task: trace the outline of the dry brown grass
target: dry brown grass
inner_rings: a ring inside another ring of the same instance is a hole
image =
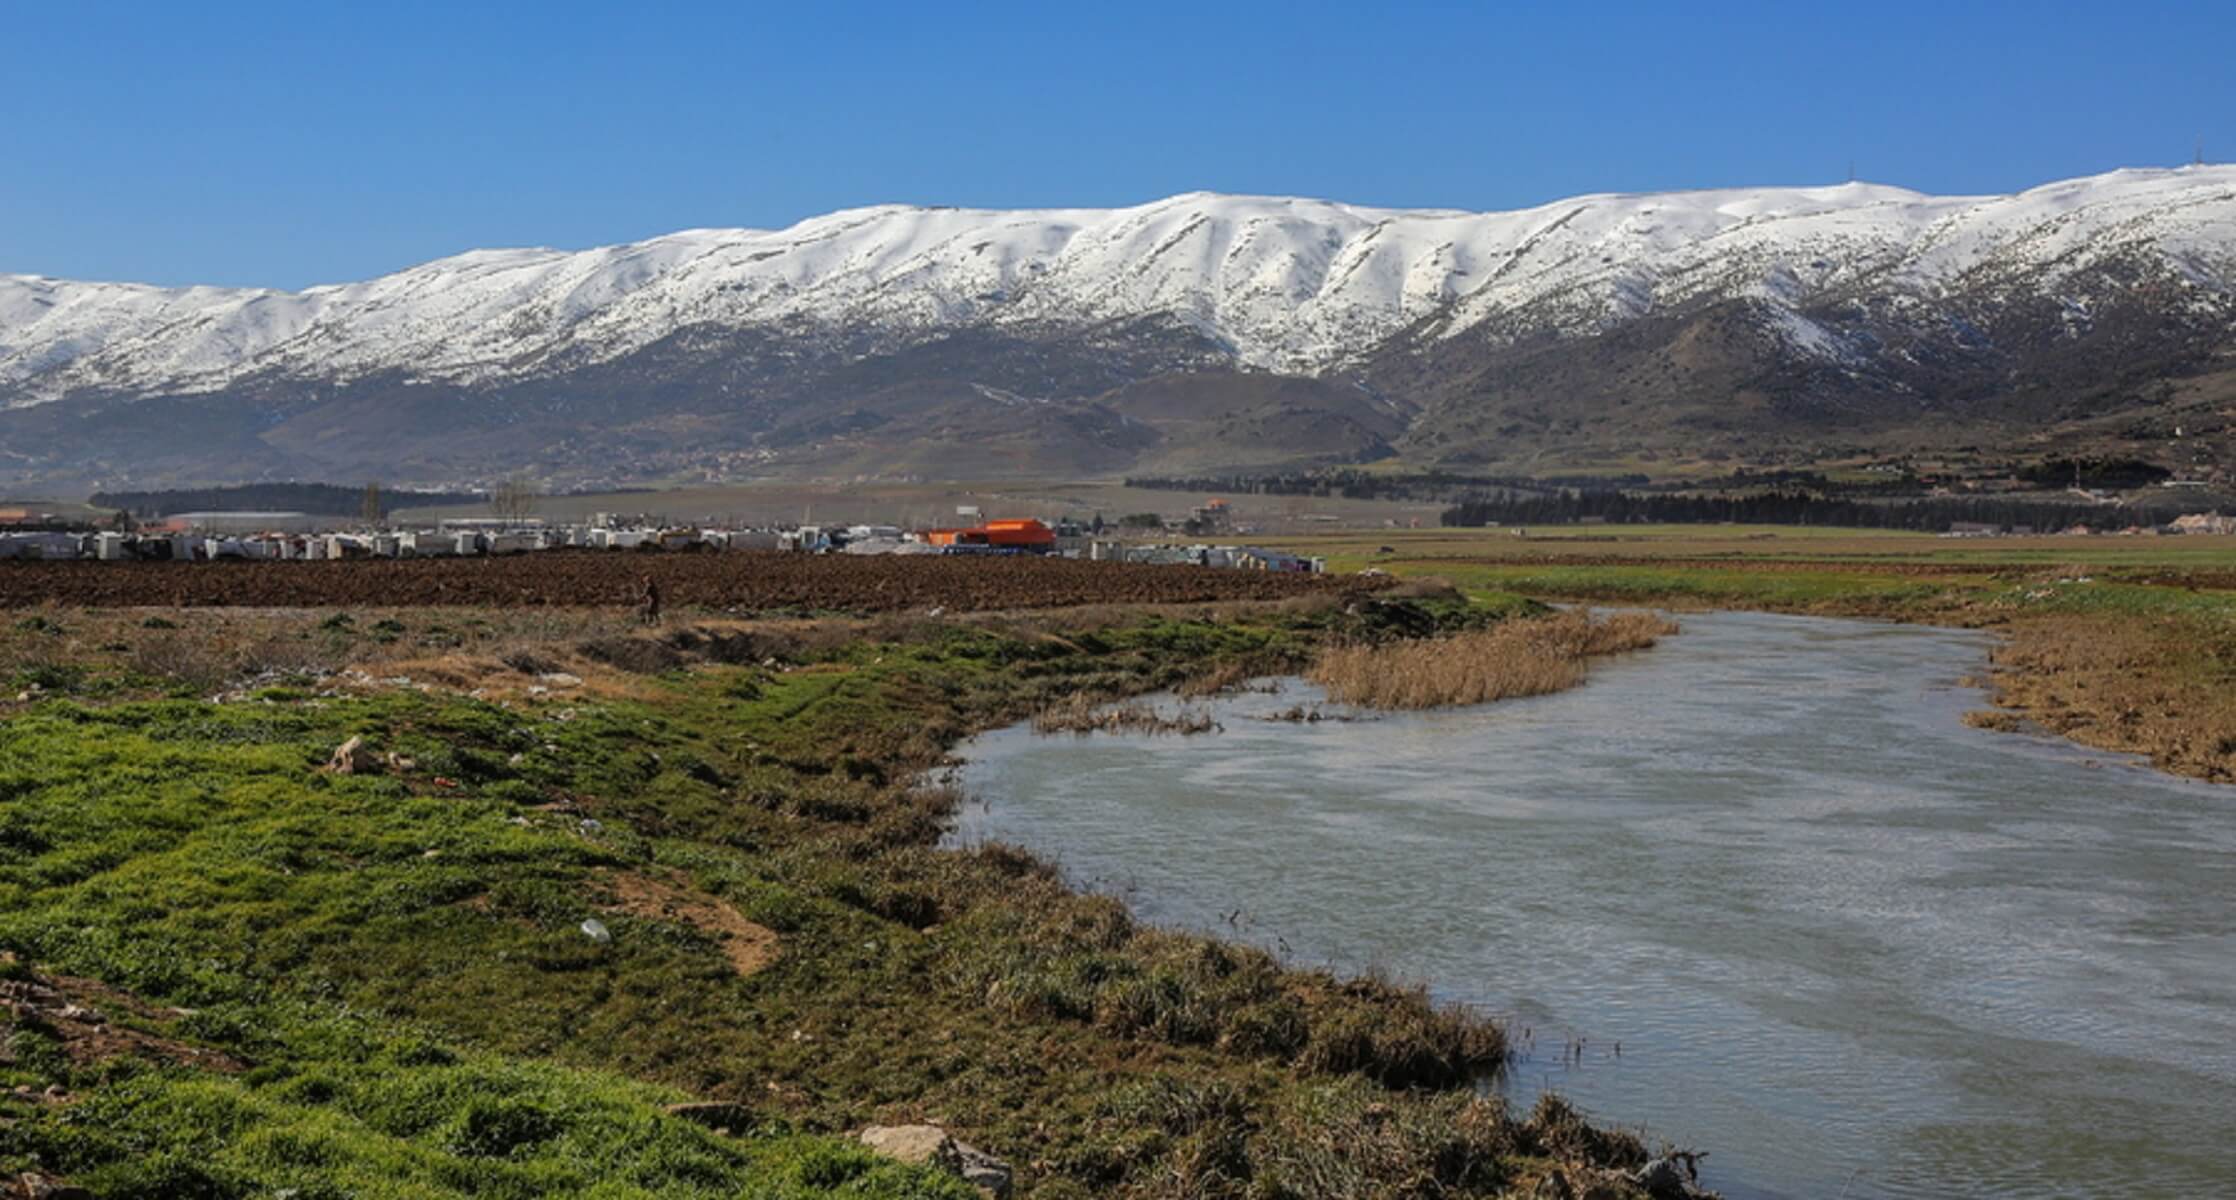
[[[1197,699],[1242,692],[1267,692],[1275,689],[1271,677],[1292,674],[1299,663],[1286,655],[1268,654],[1219,660],[1208,669],[1180,683],[1174,690],[1184,699]]]
[[[2093,614],[2036,618],[2010,623],[1992,656],[1994,699],[2001,708],[2088,746],[2148,755],[2161,769],[2211,780],[2236,782],[2236,638],[2210,623],[2171,617],[2153,619]]]
[[[316,615],[299,613],[237,613],[218,620],[191,619],[167,610],[78,610],[50,608],[30,617],[12,617],[0,626],[0,684],[12,677],[51,679],[113,670],[209,693],[239,681],[295,673],[322,674],[341,667],[350,656],[346,644],[318,627]]]
[[[534,612],[437,610],[397,608],[337,611],[306,609],[72,609],[51,607],[29,615],[11,614],[0,627],[0,707],[43,680],[50,690],[66,689],[74,678],[104,676],[139,681],[145,686],[103,693],[121,698],[183,687],[204,695],[301,676],[341,688],[383,687],[398,676],[426,686],[499,698],[548,693],[640,698],[648,683],[582,652],[586,643],[632,631],[630,613],[581,610]],[[581,682],[564,688],[546,685],[538,676],[560,672],[576,675]]]
[[[1511,697],[1547,694],[1576,686],[1584,680],[1588,658],[1652,646],[1657,639],[1677,632],[1677,624],[1656,613],[1626,612],[1595,619],[1587,610],[1569,610],[1546,617],[1507,621],[1491,627],[1438,638],[1377,645],[1349,645],[1328,649],[1307,674],[1338,702],[1382,709],[1415,709],[1483,703]]]

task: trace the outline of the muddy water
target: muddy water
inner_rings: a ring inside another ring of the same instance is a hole
[[[1038,737],[1014,727],[970,743],[961,783],[984,802],[966,806],[956,840],[1009,839],[1051,854],[1082,884],[1123,893],[1147,919],[1260,941],[1303,963],[1385,971],[1505,1016],[1532,1038],[1502,1086],[1518,1103],[1551,1086],[1602,1119],[1711,1150],[1706,1180],[1735,1197],[2236,1196],[2236,791],[2176,780],[2051,739],[1974,731],[1958,719],[1983,698],[1957,681],[1982,667],[1987,641],[1963,632],[1752,614],[1700,614],[1655,651],[1599,666],[1582,690],[1483,708],[1299,726],[1251,719],[1315,696],[1305,684],[1219,704],[1224,733],[1186,739],[1117,735]]]

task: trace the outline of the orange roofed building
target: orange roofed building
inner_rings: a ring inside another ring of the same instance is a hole
[[[932,545],[947,547],[960,546],[981,546],[1016,549],[1034,552],[1046,552],[1054,549],[1056,542],[1055,531],[1037,519],[1006,519],[990,521],[976,527],[927,530],[921,535],[924,541]]]

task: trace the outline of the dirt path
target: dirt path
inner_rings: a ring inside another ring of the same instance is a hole
[[[723,955],[740,976],[750,976],[773,963],[781,950],[777,933],[745,918],[732,908],[711,897],[688,890],[677,883],[638,873],[617,873],[609,879],[615,897],[611,910],[644,919],[687,925],[714,939],[721,947]]]

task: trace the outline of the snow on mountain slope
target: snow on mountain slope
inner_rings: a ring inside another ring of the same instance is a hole
[[[1766,304],[1797,350],[1833,358],[1848,351],[1799,311],[1863,291],[1926,306],[1976,286],[2020,287],[2055,296],[2063,280],[2112,256],[2144,251],[2214,303],[2236,292],[2236,166],[2118,171],[1997,197],[1935,197],[1874,185],[1586,196],[1510,213],[1383,210],[1313,200],[1191,194],[1122,210],[988,211],[887,206],[832,213],[780,231],[698,230],[587,251],[505,250],[464,253],[370,281],[300,291],[150,287],[0,275],[0,406],[40,403],[78,391],[209,392],[260,372],[307,380],[344,380],[383,370],[460,383],[543,374],[627,354],[682,328],[766,328],[809,337],[837,333],[895,345],[943,329],[982,325],[1068,330],[1152,316],[1180,321],[1228,348],[1242,365],[1313,374],[1348,361],[1409,327],[1434,338],[1586,334],[1702,299],[1751,298]]]

